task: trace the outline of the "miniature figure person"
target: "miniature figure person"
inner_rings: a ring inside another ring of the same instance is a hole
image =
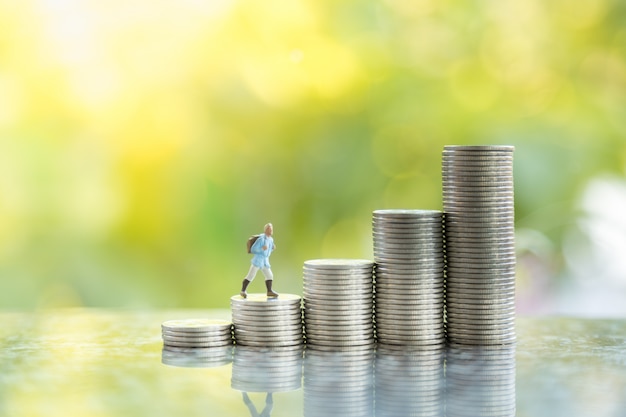
[[[270,222],[264,226],[264,233],[259,236],[255,243],[251,247],[250,252],[254,255],[251,261],[251,266],[249,271],[242,283],[242,288],[240,294],[243,298],[247,297],[246,289],[250,283],[255,277],[260,268],[265,277],[265,282],[267,290],[267,296],[274,298],[280,295],[272,290],[273,274],[270,268],[269,258],[271,254],[276,248],[273,239],[273,226]]]

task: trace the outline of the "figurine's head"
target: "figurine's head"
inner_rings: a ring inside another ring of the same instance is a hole
[[[267,223],[264,227],[264,231],[267,237],[268,236],[272,236],[273,232],[273,226],[271,223]]]

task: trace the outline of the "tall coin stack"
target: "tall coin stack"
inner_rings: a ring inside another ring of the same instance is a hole
[[[303,267],[304,315],[305,333],[307,349],[311,349],[331,351],[338,350],[373,349],[375,345],[373,325],[373,262],[365,260],[339,259],[306,260]]]
[[[277,298],[269,298],[264,294],[249,294],[245,299],[238,295],[231,297],[231,307],[233,320],[235,344],[243,346],[268,347],[295,346],[303,344],[301,297],[296,295],[288,294],[282,294]]]
[[[514,229],[513,146],[446,146],[443,151],[442,164],[443,186],[443,201],[445,216],[446,270],[446,327],[448,340],[451,345],[507,345],[515,342],[515,256]]]
[[[442,212],[430,210],[375,210],[373,214],[373,233],[374,257],[376,262],[375,307],[376,335],[379,344],[389,347],[395,346],[403,349],[424,349],[443,348],[445,344],[443,321],[444,295],[444,261]]]

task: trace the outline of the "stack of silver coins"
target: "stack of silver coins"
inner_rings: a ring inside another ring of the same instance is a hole
[[[444,265],[442,212],[431,210],[375,210],[373,214],[373,232],[374,256],[376,263],[375,306],[376,335],[379,344],[406,349],[431,349],[435,346],[441,348],[446,344],[443,323],[444,293]]]
[[[464,345],[499,345],[515,343],[515,258],[514,223],[513,146],[445,146],[443,153],[442,171],[443,177],[443,201],[445,216],[446,274],[446,330],[449,343]]]
[[[375,371],[375,394],[376,416],[393,417],[417,416],[428,417],[443,417],[445,392],[444,377],[444,350],[440,349],[407,352],[394,349],[390,350],[380,345],[376,353]]]
[[[185,319],[181,320],[170,320],[162,323],[162,337],[165,350],[176,351],[185,351],[189,349],[204,348],[216,348],[232,346],[233,342],[232,337],[232,324],[224,320],[200,319]]]
[[[231,387],[236,390],[244,392],[264,392],[268,393],[293,391],[301,388],[302,376],[303,345],[267,348],[250,347],[237,345],[234,349],[234,356],[232,370]]]
[[[303,272],[304,290],[304,324],[307,349],[312,349],[332,351],[350,349],[373,349],[375,345],[373,322],[373,262],[366,260],[339,259],[306,260]]]
[[[281,294],[276,298],[269,298],[264,294],[249,294],[245,299],[238,295],[231,297],[231,307],[233,322],[235,344],[243,346],[268,347],[295,346],[303,344],[301,296],[289,294]]]
[[[478,416],[501,417],[516,417],[516,377],[515,346],[496,346],[477,348],[463,346],[461,347],[451,347],[447,353],[446,366],[446,417],[473,417]]]
[[[304,393],[304,417],[326,417],[331,416],[352,417],[374,417],[374,386],[373,382],[374,364],[374,351],[355,351],[333,352],[311,350],[307,348],[305,352],[303,389]]]

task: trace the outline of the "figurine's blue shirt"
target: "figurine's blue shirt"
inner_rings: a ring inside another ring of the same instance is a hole
[[[270,267],[269,258],[271,254],[274,249],[274,242],[272,236],[269,237],[262,233],[260,236],[252,246],[251,249],[251,253],[254,255],[251,261],[252,265],[261,268]],[[262,250],[263,246],[267,246],[267,250]]]

